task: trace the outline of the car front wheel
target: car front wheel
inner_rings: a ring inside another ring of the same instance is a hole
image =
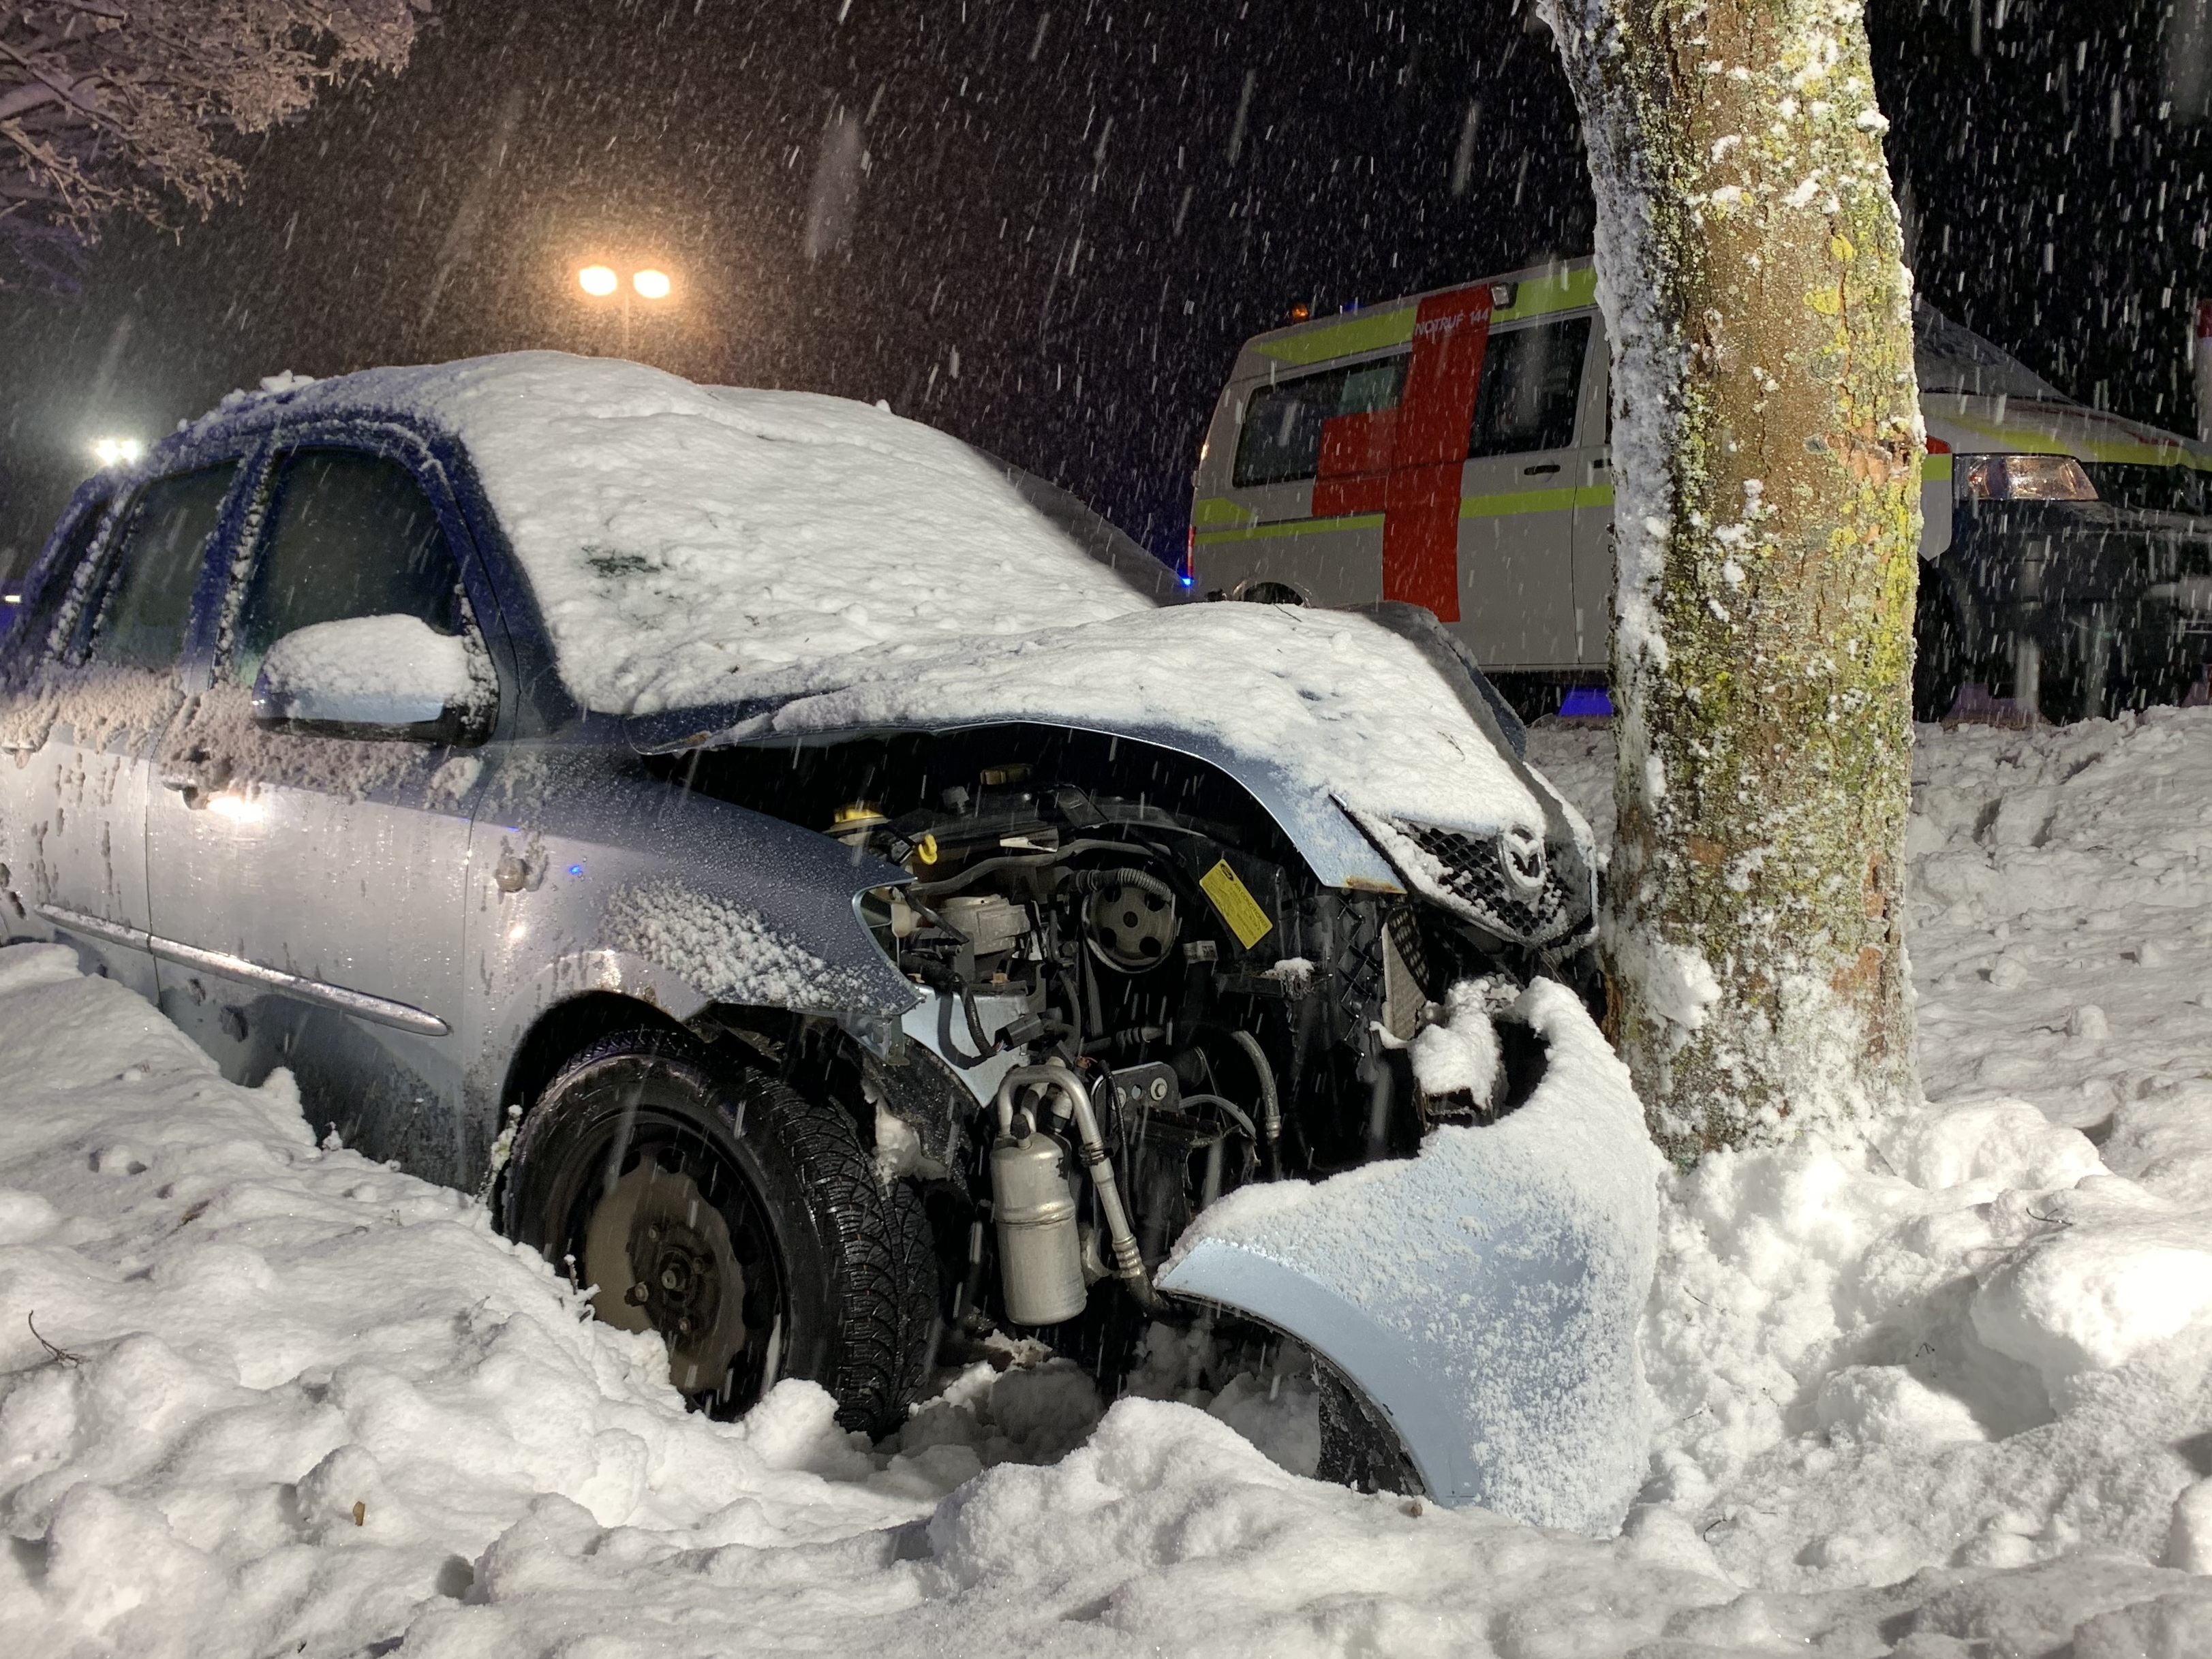
[[[589,1289],[598,1317],[624,1330],[656,1333],[667,1348],[672,1382],[695,1407],[724,1417],[741,1414],[782,1376],[811,1378],[836,1397],[840,1425],[880,1436],[896,1427],[918,1394],[930,1359],[936,1308],[935,1257],[919,1195],[902,1183],[881,1184],[850,1116],[834,1102],[810,1099],[785,1084],[720,1063],[702,1045],[679,1033],[643,1030],[601,1038],[562,1067],[524,1118],[506,1177],[505,1229]]]

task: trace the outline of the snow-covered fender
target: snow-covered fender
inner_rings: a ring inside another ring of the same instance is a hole
[[[1183,1236],[1158,1282],[1163,1290],[1231,1308],[1296,1337],[1348,1375],[1397,1432],[1430,1494],[1448,1505],[1480,1505],[1534,1524],[1607,1534],[1617,1529],[1646,1469],[1646,1389],[1635,1338],[1655,1267],[1659,1163],[1626,1073],[1572,992],[1540,979],[1513,1009],[1548,1045],[1547,1072],[1528,1102],[1492,1126],[1438,1128],[1414,1158],[1370,1164],[1320,1182],[1249,1185],[1202,1213]]]
[[[470,1083],[478,1112],[493,1104],[519,1045],[545,1010],[590,991],[615,991],[653,1004],[679,1020],[714,1001],[897,1022],[917,996],[879,947],[856,908],[866,890],[907,881],[906,872],[820,835],[746,809],[619,770],[628,751],[552,744],[501,757],[471,832],[467,927],[469,1030],[479,1035]]]

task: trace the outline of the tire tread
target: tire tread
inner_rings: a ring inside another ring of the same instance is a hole
[[[726,1065],[687,1033],[650,1028],[611,1033],[589,1042],[559,1066],[541,1093],[556,1097],[566,1079],[617,1058],[656,1060],[696,1073],[703,1095],[720,1102],[739,1137],[789,1179],[831,1260],[836,1311],[829,1376],[819,1378],[837,1400],[839,1425],[878,1437],[897,1427],[919,1393],[927,1373],[937,1304],[936,1262],[919,1194],[906,1182],[884,1188],[849,1115],[831,1100],[811,1098],[779,1079]],[[513,1166],[520,1168],[552,1129],[532,1104],[517,1139]],[[520,1183],[509,1180],[503,1224],[512,1237],[528,1218],[514,1212]],[[763,1194],[774,1210],[776,1195]]]

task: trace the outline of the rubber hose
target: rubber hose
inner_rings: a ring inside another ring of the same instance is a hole
[[[1223,1111],[1251,1139],[1256,1143],[1261,1138],[1249,1115],[1240,1108],[1223,1097],[1212,1094],[1182,1095],[1181,1103],[1187,1107],[1210,1106]]]
[[[1231,1031],[1231,1037],[1254,1066],[1259,1080],[1263,1136],[1271,1175],[1279,1176],[1279,1145],[1281,1121],[1279,1097],[1271,1065],[1256,1037],[1242,1029]]]
[[[1091,851],[1146,852],[1141,846],[1119,841],[1093,838],[1076,841],[1049,853],[1000,855],[987,859],[956,874],[934,882],[916,881],[907,890],[917,896],[943,897],[956,894],[984,876],[1000,870],[1022,867],[1042,868],[1054,865],[1079,854]]]
[[[996,1043],[984,1028],[969,986],[957,973],[934,963],[917,961],[910,969],[933,989],[957,997],[963,1012],[970,1038],[977,1052],[974,1058],[964,1060],[956,1053],[950,1057],[964,1070],[998,1053]]]

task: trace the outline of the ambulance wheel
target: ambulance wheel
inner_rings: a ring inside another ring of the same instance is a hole
[[[657,1334],[668,1352],[671,1380],[693,1407],[720,1418],[741,1415],[783,1376],[815,1380],[836,1397],[839,1425],[878,1437],[896,1428],[919,1393],[932,1355],[936,1303],[936,1254],[919,1193],[905,1182],[881,1185],[850,1115],[834,1102],[810,1100],[781,1082],[723,1064],[685,1033],[641,1029],[595,1041],[560,1067],[524,1118],[504,1181],[503,1229],[588,1288],[596,1316],[623,1330]]]

